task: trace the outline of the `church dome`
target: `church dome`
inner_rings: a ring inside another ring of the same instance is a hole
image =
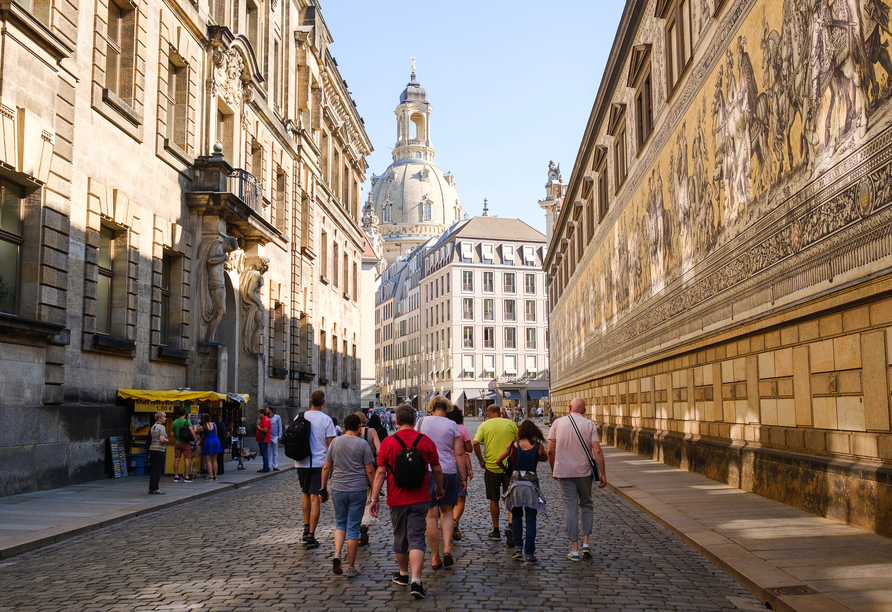
[[[413,70],[410,81],[400,96],[400,104],[404,103],[408,101],[413,101],[426,102],[426,91],[416,80],[415,72]]]

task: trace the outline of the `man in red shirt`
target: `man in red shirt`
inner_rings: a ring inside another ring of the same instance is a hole
[[[370,515],[377,517],[379,509],[379,496],[385,480],[387,478],[387,499],[394,531],[394,549],[399,567],[399,572],[393,574],[392,581],[401,586],[409,586],[409,567],[411,562],[411,595],[417,599],[425,598],[427,594],[421,583],[421,577],[426,549],[426,517],[430,500],[429,478],[434,477],[436,499],[444,497],[443,476],[435,444],[427,437],[414,431],[415,410],[407,404],[402,404],[395,409],[398,431],[385,439],[381,444],[378,456],[378,468],[371,496]],[[403,447],[395,438],[399,437],[406,448],[410,449],[420,435],[417,446],[430,470],[421,487],[412,490],[396,486],[393,473],[396,459]]]
[[[269,461],[269,445],[271,438],[270,432],[271,428],[271,422],[267,415],[265,410],[262,409],[258,411],[258,423],[256,433],[256,438],[263,461],[263,468],[257,472],[270,472]]]

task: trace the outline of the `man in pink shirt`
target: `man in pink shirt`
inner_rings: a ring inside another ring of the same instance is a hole
[[[599,489],[607,485],[604,456],[599,443],[597,428],[593,421],[585,417],[586,407],[583,398],[574,398],[570,404],[570,412],[567,416],[554,421],[549,433],[548,460],[551,467],[552,475],[560,484],[565,506],[569,539],[571,543],[571,551],[567,557],[572,561],[579,561],[580,557],[578,540],[579,524],[579,512],[581,508],[583,535],[582,557],[591,558],[590,541],[593,517],[592,489],[593,475],[586,446],[590,445],[590,453],[595,458],[600,474]]]

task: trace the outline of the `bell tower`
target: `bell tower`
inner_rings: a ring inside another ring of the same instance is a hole
[[[415,58],[411,57],[412,69],[410,81],[400,96],[400,102],[395,111],[397,118],[397,141],[392,154],[394,162],[411,159],[433,162],[435,157],[435,150],[431,147],[430,132],[430,117],[432,108],[426,97],[426,92],[416,80],[415,63]]]

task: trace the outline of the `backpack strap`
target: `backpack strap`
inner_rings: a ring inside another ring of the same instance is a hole
[[[417,446],[419,442],[424,436],[423,434],[419,433],[412,445],[411,448],[412,450],[416,450]],[[405,449],[405,444],[404,447]]]

